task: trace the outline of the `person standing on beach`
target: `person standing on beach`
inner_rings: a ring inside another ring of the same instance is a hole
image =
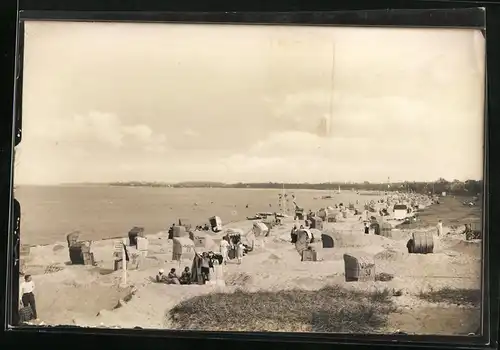
[[[443,225],[442,220],[439,220],[437,226],[437,235],[440,236],[442,235],[443,231]]]
[[[298,226],[294,225],[291,231],[291,243],[294,244],[297,242],[297,227]]]
[[[226,239],[226,237],[223,237],[220,243],[220,252],[223,258],[224,264],[226,265],[229,258],[228,254],[229,246],[230,246]]]
[[[241,264],[244,253],[244,246],[242,242],[240,242],[242,241],[238,242],[236,252],[237,254],[238,264]]]
[[[24,279],[26,280],[21,284],[20,288],[21,294],[21,299],[24,306],[25,307],[30,306],[32,310],[32,314],[34,318],[34,319],[38,319],[37,314],[36,307],[35,298],[34,294],[35,286],[34,282],[32,280],[31,275],[25,275]]]
[[[201,275],[202,273],[204,283],[210,280],[210,259],[207,253],[205,252],[203,252],[201,256]]]

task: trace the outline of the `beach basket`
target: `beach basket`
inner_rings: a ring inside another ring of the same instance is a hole
[[[302,257],[301,261],[305,262],[306,261],[317,261],[317,252],[313,249],[306,249],[302,251]]]
[[[94,265],[94,260],[93,253],[91,253],[91,241],[79,241],[69,246],[69,252],[71,263],[75,265]]]
[[[30,248],[32,248],[28,245],[22,244],[20,246],[20,256],[23,257],[29,256],[30,252]]]
[[[209,218],[209,220],[212,231],[217,232],[219,232],[221,229],[222,231],[222,222],[221,218],[217,216],[212,216],[214,217]]]
[[[390,223],[382,221],[382,222],[379,223],[380,231],[380,235],[388,238],[392,238],[392,226]]]
[[[298,230],[297,233],[297,240],[295,244],[296,249],[298,253],[302,256],[302,251],[306,250],[308,248],[309,244],[309,238],[306,230]]]
[[[348,212],[347,211],[343,211],[342,214],[342,216],[345,220],[348,216]]]
[[[186,259],[190,260],[194,259],[195,255],[195,246],[193,241],[187,237],[173,237],[173,243],[172,260],[177,261],[185,260]]]
[[[252,230],[256,237],[263,235],[264,237],[269,231],[269,229],[264,223],[260,222],[254,222],[253,225]]]
[[[311,223],[310,228],[312,229],[323,230],[323,220],[319,217],[312,217],[311,219]]]
[[[228,258],[231,259],[235,259],[237,254],[237,249],[233,247],[228,249]]]
[[[192,226],[189,220],[184,218],[182,218],[178,220],[179,226],[184,226],[187,231],[189,231],[192,227]]]
[[[147,238],[143,237],[137,237],[137,250],[142,251],[147,251],[149,247],[149,242]]]
[[[337,213],[335,213],[331,212],[333,213],[328,213],[328,214],[325,221],[330,222],[328,223],[333,223],[337,221]]]
[[[375,281],[375,263],[372,257],[367,255],[359,254],[344,254],[345,274],[345,278],[346,282],[358,281],[360,282],[371,281]]]
[[[189,237],[189,234],[185,226],[184,226],[177,225],[173,227],[173,238],[188,237]]]
[[[132,246],[137,246],[137,237],[143,237],[144,235],[144,228],[142,227],[133,227],[128,233],[129,241],[129,245]]]
[[[92,252],[83,252],[82,254],[83,260],[83,264],[86,265],[94,265],[95,260]]]
[[[418,254],[426,254],[433,253],[434,247],[434,238],[432,232],[412,232],[412,238],[409,243],[408,246],[409,253]]]
[[[68,234],[67,233],[66,239],[67,237],[68,248],[70,247],[77,242],[79,237],[80,233],[79,231],[74,231]]]
[[[323,221],[327,221],[326,220],[328,216],[328,210],[324,208],[323,208],[318,211],[317,216],[323,220]]]
[[[332,234],[327,232],[322,234],[321,233],[322,247],[325,248],[334,248],[334,239]]]
[[[201,235],[197,234],[199,235],[195,235],[193,240],[195,248],[202,248],[206,250],[211,250],[215,249],[216,246],[214,241],[210,236],[206,235]]]
[[[69,252],[70,260],[73,265],[83,265],[85,264],[83,256],[83,254],[81,246],[75,245],[69,247]]]

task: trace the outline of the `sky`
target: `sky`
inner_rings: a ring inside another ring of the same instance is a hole
[[[247,182],[302,182],[371,181],[434,181],[441,177],[451,180],[481,179],[483,171],[483,138],[485,41],[479,31],[462,29],[426,29],[240,25],[162,24],[58,22],[26,22],[25,32],[23,95],[23,139],[17,150],[15,180],[16,184],[53,184],[79,182],[143,181],[177,182],[188,181]]]

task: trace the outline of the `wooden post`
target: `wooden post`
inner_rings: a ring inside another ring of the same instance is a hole
[[[127,286],[127,262],[126,258],[125,249],[126,239],[123,239],[122,251],[122,286]]]

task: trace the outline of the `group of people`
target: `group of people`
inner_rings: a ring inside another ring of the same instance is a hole
[[[305,228],[304,225],[300,225],[300,228],[297,228],[297,225],[294,225],[290,233],[291,237],[291,243],[294,244],[296,243],[298,239],[298,235],[299,231],[303,231],[305,232],[307,236],[306,241],[307,239],[307,243],[314,243],[315,238],[314,237],[313,233],[308,229]]]
[[[173,267],[167,275],[164,274],[164,270],[160,269],[156,277],[156,281],[159,283],[174,284],[191,284],[191,273],[189,267],[186,266],[180,277],[177,276],[175,267],[174,269]]]
[[[166,276],[164,270],[160,269],[156,277],[156,282],[161,283],[182,285],[186,285],[194,283],[202,283],[204,284],[211,279],[211,271],[215,271],[215,265],[220,265],[225,260],[221,254],[217,254],[213,252],[205,252],[201,253],[197,253],[193,262],[193,267],[190,271],[190,268],[186,266],[180,277],[176,274],[176,269],[172,268]]]
[[[229,250],[235,250],[235,257],[238,261],[238,265],[242,263],[242,259],[245,251],[245,247],[241,240],[242,239],[236,239],[235,242],[228,236],[226,236],[221,239],[220,246],[220,252],[223,259],[223,263],[226,264],[229,259]]]

